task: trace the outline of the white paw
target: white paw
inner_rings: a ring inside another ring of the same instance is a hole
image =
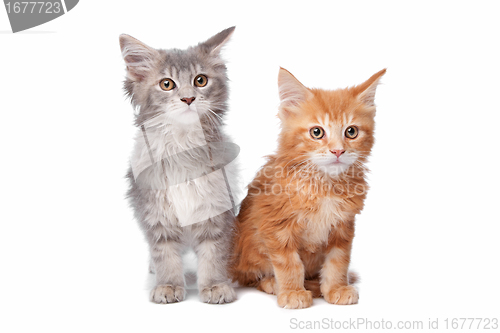
[[[159,285],[152,289],[150,295],[150,301],[155,303],[162,304],[173,303],[182,301],[185,297],[185,291],[184,287],[179,286],[167,285]]]
[[[200,297],[202,302],[206,303],[215,304],[219,304],[230,303],[236,299],[236,294],[233,288],[226,283],[221,283],[208,287],[202,288],[200,291]]]

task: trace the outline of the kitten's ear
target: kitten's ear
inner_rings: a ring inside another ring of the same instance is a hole
[[[280,102],[279,113],[280,118],[294,112],[294,109],[301,103],[305,101],[312,96],[312,92],[307,88],[293,76],[290,72],[285,69],[280,67],[278,78],[278,85]]]
[[[235,25],[222,31],[210,38],[206,41],[200,44],[208,48],[209,52],[214,55],[217,55],[225,44],[229,40],[235,29]]]
[[[380,78],[386,73],[386,69],[383,69],[370,77],[367,81],[356,87],[355,88],[355,93],[360,101],[366,105],[370,107],[376,107],[374,102],[376,89],[378,85]]]
[[[159,52],[155,49],[150,47],[136,39],[126,34],[121,34],[119,40],[123,58],[126,64],[128,77],[134,81],[141,81],[146,77],[148,73],[154,66],[155,62],[159,55]]]

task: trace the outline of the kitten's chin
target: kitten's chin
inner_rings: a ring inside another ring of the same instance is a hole
[[[173,118],[175,122],[181,125],[191,125],[195,123],[199,122],[199,116],[198,112],[190,109],[186,109],[186,110],[182,112],[174,117]]]
[[[349,169],[350,165],[343,163],[336,163],[332,165],[331,165],[326,168],[326,173],[333,177],[339,176],[340,175],[344,173]]]
[[[335,177],[340,175],[344,173],[349,169],[350,165],[345,163],[339,162],[341,163],[332,163],[325,165],[317,165],[317,168],[320,172],[332,177]]]

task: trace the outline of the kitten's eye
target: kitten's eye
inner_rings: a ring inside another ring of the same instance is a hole
[[[345,135],[347,138],[354,139],[358,136],[359,131],[357,127],[355,126],[351,126],[347,128],[345,132]]]
[[[309,130],[311,131],[309,131],[312,138],[318,140],[323,138],[325,133],[324,132],[323,128],[319,127],[314,127]]]
[[[166,78],[160,81],[160,85],[161,89],[165,91],[169,91],[175,88],[176,86],[174,81],[170,79]]]
[[[200,74],[195,77],[194,82],[195,86],[199,87],[203,87],[207,85],[208,81],[207,77],[204,75]]]

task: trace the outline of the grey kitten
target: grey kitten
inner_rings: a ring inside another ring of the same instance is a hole
[[[120,35],[120,45],[127,68],[127,77],[123,85],[136,111],[135,122],[138,128],[131,160],[131,167],[127,175],[131,187],[127,194],[136,217],[145,233],[150,248],[151,260],[151,271],[156,273],[156,285],[150,293],[151,301],[157,303],[169,303],[181,301],[185,298],[185,282],[181,256],[190,245],[198,256],[197,281],[202,302],[219,304],[231,302],[237,297],[229,282],[227,267],[234,218],[237,169],[232,161],[237,153],[222,129],[222,118],[226,112],[228,95],[226,66],[219,53],[234,31],[234,26],[217,34],[206,41],[186,50],[173,49],[169,50],[155,49],[127,35]]]

